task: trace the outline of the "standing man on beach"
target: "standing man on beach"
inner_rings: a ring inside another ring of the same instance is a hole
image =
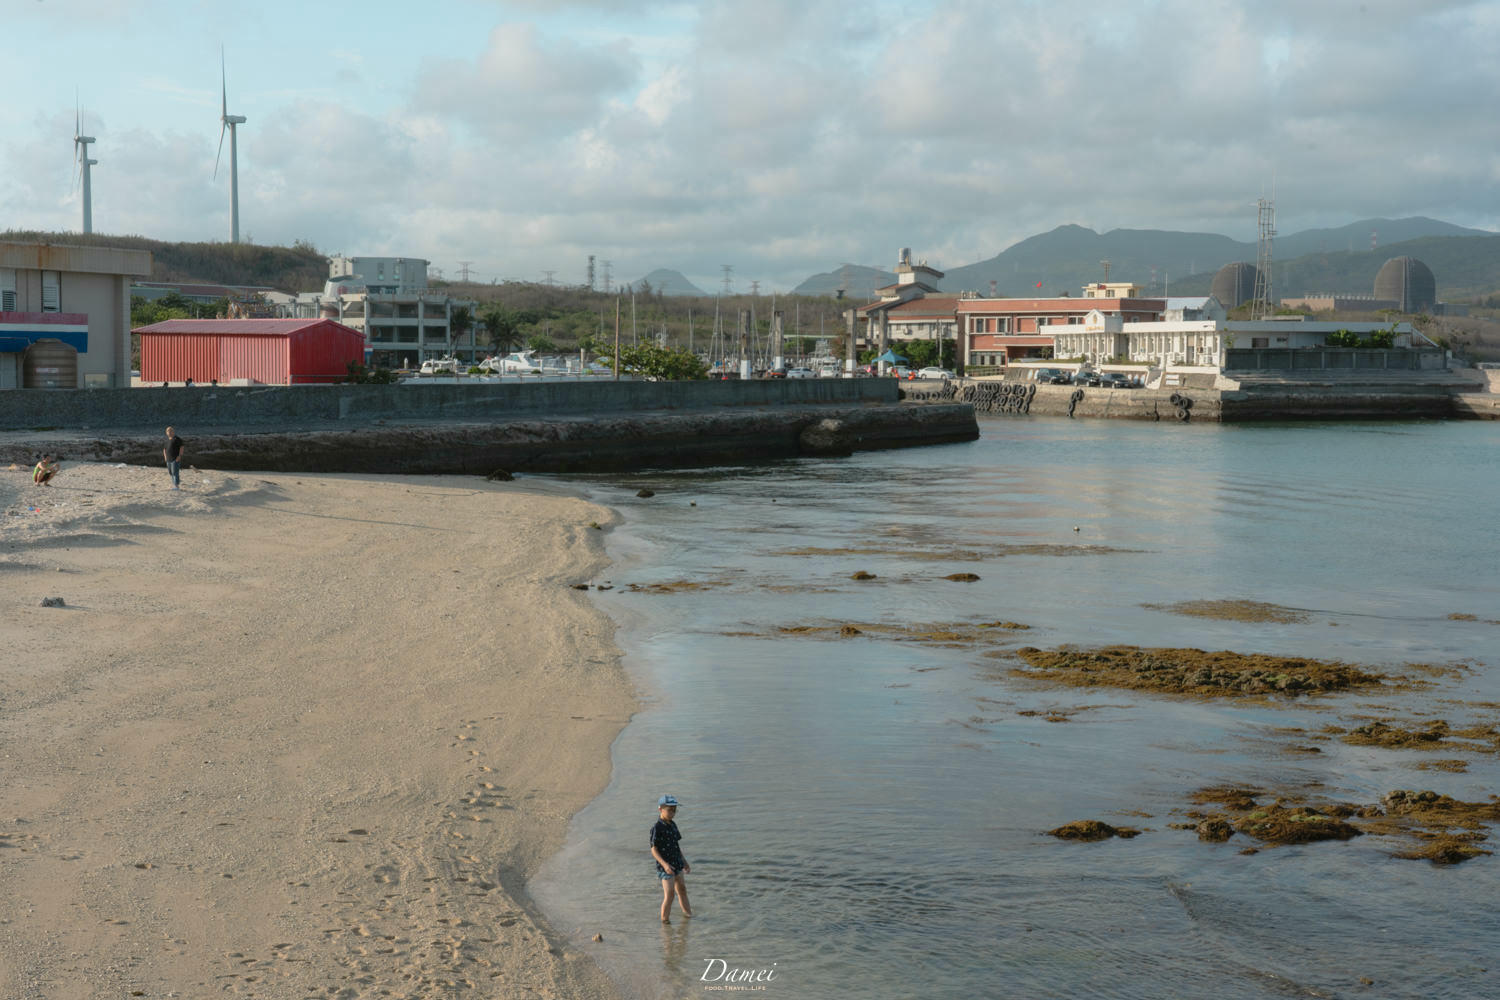
[[[167,468],[172,480],[172,490],[180,490],[180,461],[184,446],[184,440],[175,434],[175,428],[168,426],[165,431],[167,440],[163,453]]]

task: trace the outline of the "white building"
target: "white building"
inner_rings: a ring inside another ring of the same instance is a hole
[[[1389,324],[1365,323],[1307,322],[1296,318],[1260,321],[1229,321],[1222,319],[1166,319],[1154,322],[1124,322],[1120,314],[1090,310],[1081,323],[1049,327],[1057,358],[1081,358],[1090,363],[1144,364],[1161,370],[1174,366],[1223,368],[1226,349],[1237,348],[1292,349],[1324,347],[1330,334],[1346,330],[1368,337],[1373,332],[1393,329]],[[1408,322],[1395,324],[1395,347],[1411,347],[1415,339],[1421,339]]]
[[[453,355],[478,360],[476,302],[427,290],[428,261],[419,258],[334,256],[330,260],[329,278],[322,292],[300,293],[291,308],[294,316],[332,318],[365,334],[366,352],[371,364],[392,367],[418,367],[424,360]],[[469,328],[454,336],[452,314],[459,309],[467,309],[470,317]]]
[[[149,251],[0,241],[0,390],[31,386],[59,388],[130,387],[130,282],[151,275],[151,256]],[[49,355],[46,361],[38,361],[43,350]]]

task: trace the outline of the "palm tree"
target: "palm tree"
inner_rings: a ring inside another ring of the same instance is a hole
[[[449,336],[449,356],[454,356],[454,344],[461,341],[463,337],[474,325],[474,318],[471,310],[465,306],[459,306],[450,311],[448,328]],[[471,340],[470,349],[471,357],[469,362],[474,363],[474,346]]]

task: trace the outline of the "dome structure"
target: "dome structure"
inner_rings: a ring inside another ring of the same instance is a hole
[[[1430,311],[1436,303],[1435,277],[1426,264],[1416,258],[1403,256],[1388,260],[1378,272],[1374,285],[1374,298],[1395,302],[1402,313],[1416,313]]]
[[[1211,294],[1226,310],[1231,309],[1250,301],[1254,298],[1258,270],[1256,266],[1247,262],[1236,262],[1225,265],[1216,273],[1211,286]]]

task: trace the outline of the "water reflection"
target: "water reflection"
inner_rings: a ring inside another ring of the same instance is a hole
[[[1479,669],[1400,706],[1458,717],[1441,699],[1500,702],[1493,627],[1447,620],[1449,612],[1500,608],[1500,579],[1487,546],[1488,508],[1471,500],[1500,489],[1497,425],[1418,425],[1396,433],[1345,427],[1262,429],[993,421],[981,442],[834,461],[572,480],[626,514],[610,552],[619,560],[615,582],[724,579],[726,587],[669,594],[611,592],[599,599],[622,619],[630,668],[653,700],[618,740],[611,787],[576,820],[569,844],[533,887],[559,926],[617,927],[600,959],[638,996],[696,995],[706,960],[780,965],[772,996],[812,1000],[856,995],[945,997],[1086,995],[1099,997],[1345,995],[1371,979],[1382,997],[1479,997],[1500,929],[1490,912],[1491,858],[1448,871],[1392,858],[1386,838],[1278,848],[1247,856],[1175,829],[1190,790],[1214,783],[1313,784],[1349,801],[1372,802],[1392,787],[1423,787],[1474,800],[1500,790],[1496,758],[1476,755],[1465,774],[1416,771],[1420,756],[1323,743],[1319,754],[1286,755],[1287,728],[1313,732],[1336,720],[1391,712],[1377,697],[1352,696],[1286,707],[1167,701],[1140,692],[1062,691],[1013,678],[1003,651],[1018,644],[1169,645],[1375,662],[1470,659]],[[664,773],[687,805],[679,819],[693,863],[693,902],[709,915],[660,928],[660,960],[649,937],[660,890],[643,888],[644,852],[635,849]],[[1000,647],[887,641],[873,636],[756,638],[725,633],[809,622],[976,622],[1005,619],[1032,626]],[[1299,623],[1195,619],[1142,606],[1230,598],[1318,611]],[[1083,817],[1146,828],[1139,838],[1093,845],[1059,844],[1041,832]],[[980,582],[956,585],[940,578],[957,570],[977,572]]]

